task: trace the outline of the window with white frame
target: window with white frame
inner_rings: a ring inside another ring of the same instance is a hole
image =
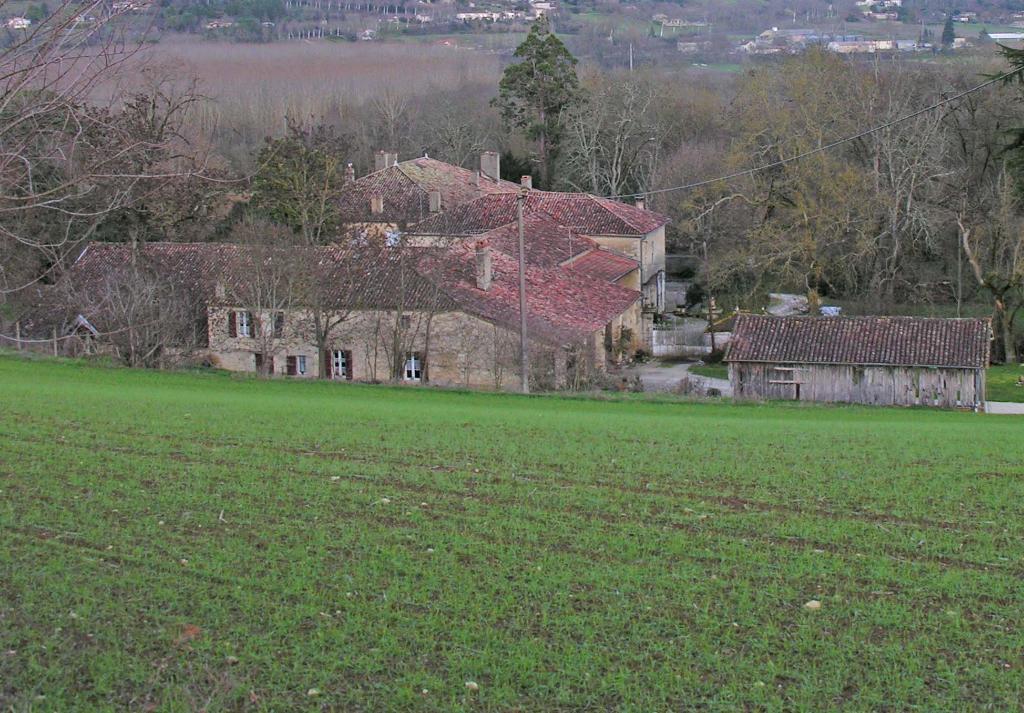
[[[331,377],[338,379],[344,379],[349,378],[350,361],[347,350],[333,350],[331,354]]]
[[[252,320],[252,314],[247,311],[240,311],[236,313],[237,321],[237,326],[238,336],[243,337],[253,337]]]
[[[403,376],[404,380],[417,382],[421,380],[422,376],[422,361],[419,353],[408,353],[404,367]]]

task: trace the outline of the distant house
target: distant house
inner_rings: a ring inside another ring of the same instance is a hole
[[[994,41],[999,42],[1019,42],[1024,41],[1024,33],[1021,33],[988,33],[988,37]]]
[[[680,53],[688,55],[696,54],[705,49],[711,44],[707,42],[679,41],[676,44],[676,48]]]
[[[30,19],[23,17],[14,17],[6,19],[5,25],[8,29],[19,30],[28,29],[32,23]]]
[[[988,320],[899,317],[786,317],[742,315],[737,317],[726,357],[735,398],[750,400],[775,399],[890,405],[982,408],[985,397],[985,373],[990,357],[990,325]]]
[[[842,54],[888,52],[897,49],[897,43],[893,40],[862,40],[842,40],[829,42],[826,48],[830,51]]]

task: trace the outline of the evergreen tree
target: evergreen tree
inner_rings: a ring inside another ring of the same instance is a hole
[[[264,216],[295,231],[305,245],[311,246],[320,245],[336,237],[335,232],[339,226],[337,201],[345,184],[343,156],[349,151],[348,141],[326,125],[306,126],[289,118],[285,136],[268,140],[256,158],[260,168],[253,180],[252,206]]]
[[[944,47],[949,48],[953,46],[956,35],[955,34],[954,23],[952,13],[947,15],[945,24],[942,32],[941,41]]]
[[[514,56],[518,61],[505,69],[499,87],[499,95],[493,102],[501,111],[505,123],[511,128],[522,131],[529,138],[538,142],[538,150],[541,166],[541,178],[545,187],[550,184],[550,169],[557,151],[560,134],[562,112],[575,101],[579,86],[575,68],[577,61],[563,44],[551,31],[547,18],[542,15],[534,22],[526,39],[517,47]]]

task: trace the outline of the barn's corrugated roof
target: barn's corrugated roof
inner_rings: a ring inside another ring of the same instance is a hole
[[[974,368],[984,368],[989,364],[990,326],[988,320],[877,316],[851,317],[782,317],[740,314],[737,318],[726,356],[727,362],[801,363]]]

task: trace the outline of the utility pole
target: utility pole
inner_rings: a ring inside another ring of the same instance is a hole
[[[527,330],[526,270],[524,228],[524,206],[529,192],[524,186],[517,196],[518,251],[519,265],[519,297],[520,319],[521,393],[529,393],[529,368]]]

